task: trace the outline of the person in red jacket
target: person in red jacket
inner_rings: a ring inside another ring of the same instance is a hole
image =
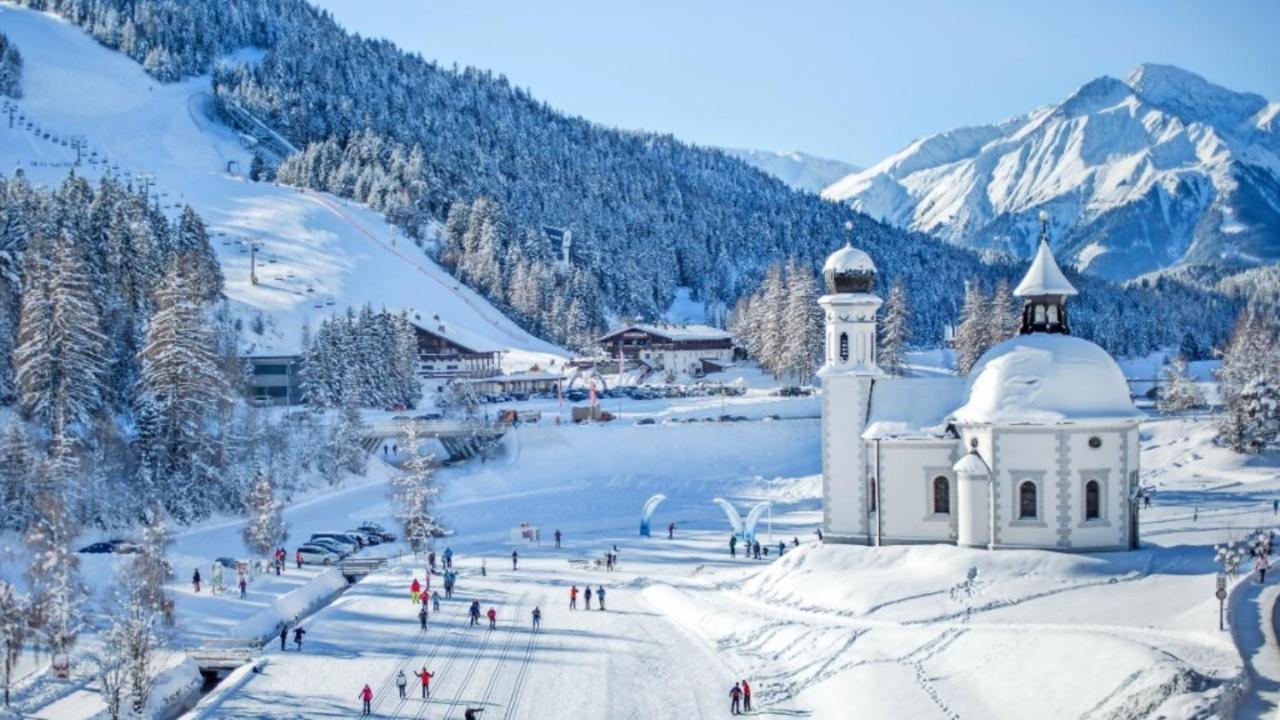
[[[411,597],[413,604],[418,604],[422,587],[416,576],[412,582],[410,587],[411,593]]]
[[[423,699],[429,698],[429,687],[431,679],[434,677],[434,673],[427,672],[425,665],[420,673],[415,671],[415,675],[421,680],[422,695]]]
[[[743,712],[747,712],[751,711],[751,690],[747,681],[744,678],[741,682]]]
[[[303,564],[303,558],[299,549],[295,555],[295,560],[297,569],[301,569]]]
[[[578,594],[578,590],[575,584],[570,591],[570,599],[569,610],[576,610],[576,602]]]
[[[358,696],[363,702],[363,706],[362,715],[366,716],[371,715],[371,702],[373,698],[373,692],[368,684],[365,684]]]
[[[496,610],[492,607],[487,611],[487,616],[489,620],[491,629],[496,628]]]

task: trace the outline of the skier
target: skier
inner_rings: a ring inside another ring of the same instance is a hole
[[[489,620],[490,625],[490,629],[496,629],[496,610],[492,607],[487,611],[487,616]]]
[[[1273,499],[1272,505],[1273,509],[1273,516],[1280,512],[1280,499]]]
[[[820,543],[823,539],[823,534],[821,528],[817,528],[816,527],[815,532]]]
[[[731,535],[729,546],[731,558],[736,558],[736,547],[738,540],[736,535]]]
[[[1259,575],[1259,584],[1265,584],[1265,575],[1270,566],[1265,553],[1260,553],[1255,561],[1254,566]]]
[[[411,599],[414,604],[418,604],[419,602],[421,590],[421,585],[417,578],[414,577],[410,586]]]
[[[585,589],[584,593],[585,607],[586,610],[590,610],[590,607],[592,595],[592,590],[589,585]]]
[[[747,681],[744,678],[741,682],[742,697],[743,703],[743,712],[751,712],[751,690]]]
[[[539,607],[535,606],[534,610],[532,612],[532,619],[533,629],[536,630],[540,629],[540,623],[542,614]]]
[[[240,599],[246,599],[247,585],[246,579],[242,576],[239,581],[239,587]]]
[[[453,553],[451,549],[447,547],[444,553],[444,564],[447,569],[451,569],[452,565]]]
[[[427,605],[424,601],[418,613],[418,618],[420,622],[421,629],[426,631],[427,627],[428,615]]]
[[[576,602],[578,594],[578,590],[575,584],[570,591],[570,599],[569,610],[576,610]]]
[[[358,696],[363,702],[363,708],[362,715],[367,716],[371,714],[371,703],[373,696],[373,692],[368,684],[365,684]]]
[[[467,707],[464,712],[464,720],[478,720],[478,715],[485,711],[481,708],[473,708]]]
[[[198,568],[194,570],[192,578],[192,582],[195,594],[200,592],[201,577]]]
[[[487,564],[486,559],[482,558],[481,571],[482,577],[487,577]]]
[[[295,644],[298,651],[301,652],[302,648],[303,638],[306,632],[300,625],[294,629],[293,634]]]
[[[297,569],[301,569],[303,562],[303,558],[300,550],[298,550],[295,555],[295,560]]]
[[[439,612],[440,606],[440,596],[438,591],[433,591],[432,596],[432,608],[433,612]]]
[[[286,650],[286,643],[288,632],[288,628],[287,624],[282,625],[280,632],[280,648],[282,652]]]
[[[557,528],[554,533],[555,548],[560,550],[561,546],[561,531]]]
[[[731,714],[736,715],[740,714],[740,705],[742,692],[739,684],[735,683],[729,694],[731,699]]]
[[[785,543],[780,540],[778,544],[778,556],[780,557],[784,554],[785,550]]]
[[[385,459],[388,455],[389,451],[389,446],[384,443],[382,447],[383,453],[384,453],[384,457]]]
[[[752,552],[755,560],[761,559],[761,548],[760,544],[757,540],[752,542]]]
[[[435,571],[436,559],[436,555],[434,551],[430,551],[428,559],[431,573]]]
[[[668,540],[673,539],[674,536],[675,524],[674,522],[668,524]]]
[[[613,557],[612,553],[606,552],[606,571],[612,571],[613,567]]]
[[[596,593],[598,602],[599,610],[604,612],[605,608],[605,590],[601,584]]]
[[[415,674],[421,681],[422,699],[429,699],[429,687],[431,679],[434,677],[434,673],[427,672],[424,664],[421,672],[415,672]]]
[[[473,601],[469,609],[470,622],[470,626],[477,626],[479,619],[481,613],[479,601]]]
[[[518,551],[513,550],[511,557],[512,563],[512,567],[513,571],[517,571],[518,557]]]
[[[793,536],[793,541],[792,543],[793,547],[798,548],[800,543],[799,544],[798,538]]]
[[[1142,493],[1144,508],[1149,509],[1151,506],[1151,494],[1147,492]]]
[[[393,443],[392,448],[392,454],[394,455],[398,455],[398,445]]]
[[[399,694],[400,699],[406,699],[407,678],[403,670],[400,670],[396,679],[396,684]]]

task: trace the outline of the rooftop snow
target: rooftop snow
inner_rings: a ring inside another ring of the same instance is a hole
[[[732,339],[732,334],[724,330],[710,326],[699,324],[677,325],[634,324],[620,327],[603,336],[602,340],[629,330],[638,330],[675,341],[690,340],[713,340]]]
[[[855,272],[875,272],[876,268],[870,256],[865,252],[855,248],[850,244],[846,243],[843,247],[829,256],[824,264],[823,271],[824,276],[830,272],[840,273]]]
[[[863,439],[913,438],[936,438],[945,436],[949,416],[964,400],[966,381],[962,378],[885,378],[876,380],[872,389],[867,428],[862,435]]]
[[[1032,263],[1027,273],[1014,291],[1014,295],[1021,297],[1044,295],[1072,296],[1077,294],[1076,290],[1061,271],[1047,243],[1042,240]]]
[[[996,345],[978,361],[968,379],[966,404],[954,413],[953,421],[969,424],[1054,424],[1078,422],[1110,422],[1136,420],[1143,416],[1132,404],[1124,375],[1110,355],[1094,343],[1066,335],[1031,334],[1021,335]]]

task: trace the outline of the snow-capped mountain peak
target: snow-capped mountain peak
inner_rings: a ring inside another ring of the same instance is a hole
[[[1280,106],[1254,94],[1231,91],[1186,70],[1167,65],[1143,64],[1122,81],[1105,75],[1085,83],[1061,102],[997,124],[952,130],[923,138],[865,171],[846,176],[823,191],[824,197],[845,202],[886,222],[939,235],[955,243],[1028,258],[1034,250],[1040,210],[1048,211],[1059,258],[1081,269],[1119,280],[1182,262],[1250,265],[1280,260],[1280,137],[1276,131]]]
[[[844,161],[821,157],[798,151],[767,151],[751,149],[723,148],[724,152],[743,161],[795,189],[816,193],[840,178],[859,171],[859,168]]]

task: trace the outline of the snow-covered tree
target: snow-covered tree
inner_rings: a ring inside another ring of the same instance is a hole
[[[224,282],[220,266],[209,242],[208,234],[203,222],[190,206],[185,206],[179,220],[174,239],[174,249],[179,264],[183,269],[190,293],[197,300],[203,302],[213,302],[221,294]]]
[[[416,553],[425,549],[430,540],[441,528],[435,516],[435,499],[438,492],[434,482],[435,470],[437,466],[436,458],[423,450],[424,440],[415,422],[402,423],[400,446],[407,459],[403,462],[401,470],[391,481],[390,500],[394,515],[401,527],[404,539],[408,540]]]
[[[29,607],[26,599],[18,594],[14,585],[0,578],[0,684],[3,688],[3,703],[6,708],[10,706],[10,692],[18,660],[25,644],[29,630]]]
[[[78,531],[57,491],[45,491],[35,497],[35,515],[24,537],[31,555],[27,576],[32,590],[31,617],[37,620],[36,627],[55,657],[65,657],[83,627],[83,601],[86,595],[78,570],[78,558],[70,546]]]
[[[964,302],[961,313],[961,320],[955,331],[954,342],[955,370],[958,375],[968,375],[974,366],[988,347],[988,327],[987,316],[989,305],[977,283],[966,283]]]
[[[0,94],[19,99],[22,97],[21,79],[22,71],[22,57],[17,47],[4,34],[0,32]]]
[[[1251,308],[1240,315],[1230,343],[1225,351],[1218,375],[1224,408],[1219,420],[1219,440],[1237,452],[1258,452],[1269,445],[1280,441],[1276,431],[1280,424],[1280,405],[1276,403],[1277,389],[1280,385],[1280,351],[1276,328],[1257,310]]]
[[[158,613],[150,606],[140,580],[129,571],[123,570],[117,574],[114,585],[116,597],[108,609],[111,621],[101,638],[103,651],[99,668],[99,678],[109,717],[113,720],[123,717],[143,717],[156,675],[158,653],[162,645],[162,637],[157,626]],[[129,713],[124,713],[124,699],[129,699]]]
[[[31,515],[31,452],[28,439],[19,420],[11,417],[0,437],[0,530],[24,530]]]
[[[320,471],[332,483],[337,483],[345,472],[364,476],[367,468],[368,454],[363,445],[365,428],[358,406],[352,401],[346,401],[341,407],[336,420],[321,450],[320,459]]]
[[[102,404],[102,379],[106,370],[105,339],[99,328],[100,316],[88,270],[72,240],[65,233],[52,243],[38,241],[28,245],[18,340],[14,360],[20,403],[25,416],[47,426],[59,414],[68,423],[87,425],[91,416]]]
[[[986,329],[985,348],[987,349],[1014,336],[1018,333],[1020,322],[1019,306],[1012,294],[1008,280],[1003,278],[998,281],[990,299],[989,307],[986,314],[987,325]]]
[[[283,517],[283,505],[275,496],[275,490],[269,477],[260,472],[255,479],[245,500],[247,523],[243,531],[243,537],[246,547],[256,556],[267,557],[287,539],[287,531]]]
[[[880,326],[880,345],[878,355],[879,365],[887,374],[900,376],[908,374],[904,348],[911,342],[911,318],[906,296],[905,286],[899,281],[893,284],[886,302],[884,318]]]
[[[1205,402],[1204,394],[1188,373],[1187,361],[1179,354],[1169,358],[1168,366],[1163,370],[1166,376],[1166,384],[1160,390],[1158,408],[1163,412],[1178,412],[1204,406]]]
[[[133,597],[151,610],[170,618],[172,602],[165,587],[173,574],[172,565],[165,555],[172,540],[163,509],[157,505],[150,508],[144,514],[143,532],[139,552],[133,555],[129,563],[131,576],[137,581]]]
[[[817,303],[818,293],[817,283],[812,273],[793,262],[788,264],[785,277],[786,299],[782,312],[782,328],[784,340],[777,368],[788,374],[799,384],[807,384],[815,371],[822,351],[822,321],[819,307]]]
[[[785,314],[787,294],[781,266],[775,264],[769,268],[759,295],[751,306],[754,314],[753,325],[756,329],[756,336],[752,346],[752,353],[763,368],[771,372],[777,379],[783,371],[782,365],[786,346]]]

